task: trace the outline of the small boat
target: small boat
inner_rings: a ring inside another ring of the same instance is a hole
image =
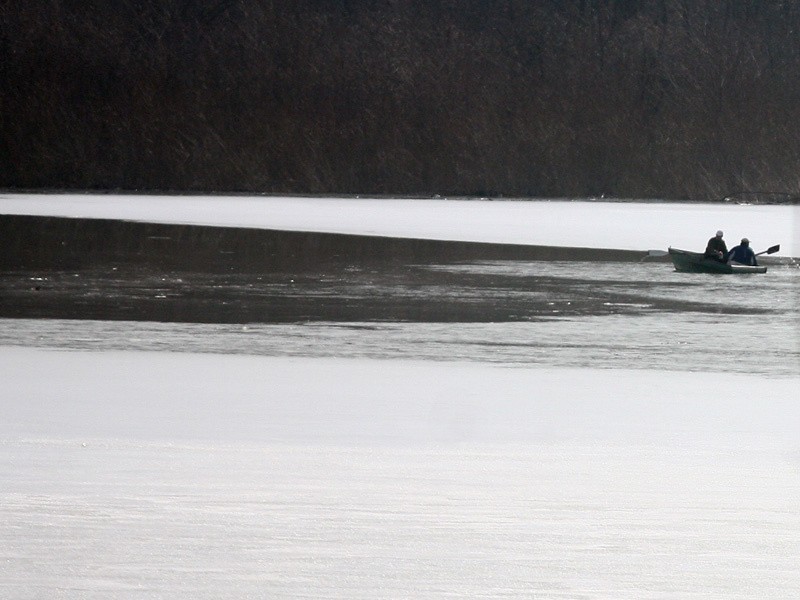
[[[767,273],[767,266],[754,266],[724,263],[705,257],[703,253],[692,252],[669,247],[668,252],[676,271],[683,272],[706,273],[735,274],[744,274]]]

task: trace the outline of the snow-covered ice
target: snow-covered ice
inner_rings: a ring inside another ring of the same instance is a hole
[[[710,374],[613,369],[566,369],[509,367],[476,363],[289,357],[270,357],[121,351],[89,352],[5,347],[0,373],[4,382],[4,418],[0,428],[6,436],[18,429],[26,438],[123,439],[178,441],[356,445],[402,445],[456,443],[529,443],[577,441],[606,443],[680,445],[699,442],[736,447],[771,444],[800,451],[800,406],[795,399],[798,377],[762,378],[727,373],[723,379]]]
[[[0,214],[18,214],[131,220],[161,223],[175,223],[438,239],[557,246],[643,250],[673,247],[702,250],[707,240],[720,228],[724,231],[731,247],[746,235],[759,251],[780,242],[783,256],[800,256],[800,206],[677,203],[673,202],[644,203],[571,201],[447,200],[293,197],[145,196],[67,194],[62,195],[0,194]]]
[[[798,378],[588,369],[520,368],[452,362],[288,358],[134,352],[87,352],[5,347],[0,352],[1,405],[0,596],[11,598],[245,598],[528,598],[787,598],[800,594],[800,511],[800,463]]]

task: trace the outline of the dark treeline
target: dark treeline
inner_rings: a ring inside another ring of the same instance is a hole
[[[789,0],[336,0],[31,0],[0,3],[0,187],[323,193],[654,197],[712,199],[746,189],[800,193],[800,3]]]

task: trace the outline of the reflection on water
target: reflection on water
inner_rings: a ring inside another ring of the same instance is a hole
[[[347,268],[337,272],[261,275],[215,275],[181,274],[112,277],[88,273],[13,274],[5,276],[3,314],[8,316],[10,307],[27,307],[28,313],[12,316],[60,318],[0,320],[0,344],[89,349],[130,349],[293,356],[322,356],[481,361],[523,364],[736,372],[743,371],[780,375],[800,373],[800,285],[800,269],[790,265],[773,265],[767,275],[727,276],[675,273],[668,264],[567,262],[557,263],[484,262],[458,265],[417,265],[388,268]],[[38,302],[44,295],[52,296],[53,302]],[[134,320],[150,313],[153,319]]]

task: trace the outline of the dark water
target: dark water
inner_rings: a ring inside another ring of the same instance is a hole
[[[0,343],[91,349],[129,349],[309,356],[367,357],[504,362],[508,363],[657,369],[747,371],[779,375],[800,373],[800,269],[794,264],[772,265],[767,275],[727,276],[676,273],[667,263],[484,261],[444,265],[430,264],[330,267],[264,274],[210,274],[140,271],[13,272],[0,275],[0,316],[9,317],[0,321]]]

